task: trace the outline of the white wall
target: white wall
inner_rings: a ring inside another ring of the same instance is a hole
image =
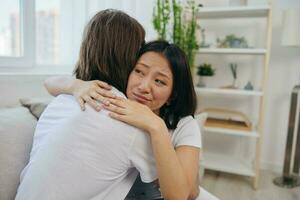
[[[268,85],[266,111],[265,119],[264,138],[262,153],[262,166],[265,168],[275,169],[277,171],[281,170],[283,160],[286,137],[290,99],[290,93],[292,88],[296,83],[300,83],[300,48],[288,48],[280,46],[281,34],[281,9],[275,1],[273,7],[273,34]],[[11,75],[8,75],[3,68],[0,72],[0,105],[16,104],[18,98],[22,97],[43,96],[48,96],[41,83],[48,75],[13,75],[18,69],[11,70]],[[152,8],[148,5],[143,9],[138,11],[138,14],[144,19],[143,24],[148,24],[147,30],[149,34],[149,38],[154,37],[154,32],[150,25],[151,23]],[[239,84],[243,86],[250,75],[259,76],[258,69],[255,68],[246,73],[243,72],[243,68],[240,68],[240,76]],[[213,84],[223,83],[222,84],[230,83],[230,72],[226,68],[219,72],[223,75],[218,77],[219,81]],[[242,106],[238,103],[225,99],[215,99],[216,103],[225,101],[232,106]],[[255,34],[250,34],[251,40],[254,44],[258,41],[264,40]],[[237,61],[246,65],[252,59],[246,57]],[[228,138],[224,138],[219,145],[225,144]],[[211,22],[211,26],[217,28],[218,24]],[[218,65],[221,58],[213,61]],[[259,59],[252,64],[261,63]],[[226,62],[233,60],[235,59],[230,57]],[[257,78],[253,78],[253,83],[257,82]],[[234,29],[235,23],[229,25]],[[285,6],[292,5],[286,2]],[[220,70],[223,66],[219,66]],[[250,104],[252,100],[248,100]],[[249,110],[251,108],[245,108]],[[47,74],[47,72],[42,73]]]
[[[270,167],[281,170],[283,163],[286,139],[287,133],[290,104],[290,98],[292,89],[296,84],[300,85],[300,47],[294,48],[281,46],[281,39],[282,27],[281,23],[282,19],[282,8],[289,8],[296,6],[300,9],[300,1],[297,5],[294,1],[275,1],[273,8],[273,33],[269,75],[267,103],[266,109],[264,141],[262,153],[262,162],[265,167]]]

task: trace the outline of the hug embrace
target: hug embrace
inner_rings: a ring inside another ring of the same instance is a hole
[[[79,57],[74,72],[75,77],[52,77],[45,81],[45,85],[50,94],[56,96],[41,115],[36,128],[29,162],[22,172],[16,200],[77,200],[165,199],[177,200],[197,199],[200,194],[198,172],[201,147],[201,136],[197,121],[193,118],[196,107],[196,97],[191,74],[186,57],[183,51],[175,45],[164,41],[144,42],[145,32],[143,28],[137,21],[121,11],[113,10],[105,10],[97,13],[86,26]]]

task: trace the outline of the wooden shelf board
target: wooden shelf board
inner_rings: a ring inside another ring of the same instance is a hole
[[[198,52],[198,54],[236,54],[253,55],[265,55],[267,51],[266,49],[247,48],[246,48],[200,48]]]
[[[239,6],[233,7],[227,6],[229,7],[207,7],[199,8],[199,11],[197,15],[200,19],[205,19],[224,18],[252,18],[263,17],[267,17],[269,12],[270,8],[269,6]]]
[[[204,152],[204,159],[202,162],[203,167],[207,169],[235,174],[237,174],[247,176],[251,176],[251,177],[255,176],[254,169],[253,171],[252,167],[242,160],[229,155],[229,156],[222,155],[208,152]]]
[[[256,131],[244,131],[231,129],[223,128],[207,127],[205,125],[204,130],[206,132],[210,132],[222,134],[232,135],[237,136],[252,137],[256,138],[260,136],[259,135]]]
[[[262,96],[263,94],[263,92],[259,91],[253,91],[237,89],[230,89],[212,88],[207,88],[195,87],[195,91],[199,94],[214,94],[231,95],[249,96]]]

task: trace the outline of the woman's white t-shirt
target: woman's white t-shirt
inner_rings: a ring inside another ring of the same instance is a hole
[[[191,146],[195,147],[202,148],[202,143],[200,129],[198,125],[198,123],[192,116],[188,116],[183,118],[178,122],[177,127],[175,130],[170,131],[172,143],[174,147],[175,148],[181,146]],[[161,198],[161,194],[157,185],[155,182],[147,183],[142,182],[142,180],[138,177],[135,182],[133,186],[127,196],[125,200],[144,200],[157,199]]]

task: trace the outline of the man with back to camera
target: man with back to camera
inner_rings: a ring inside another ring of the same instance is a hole
[[[143,182],[151,182],[157,178],[150,142],[146,134],[141,133],[141,130],[110,118],[105,110],[98,112],[87,106],[86,112],[82,112],[74,97],[69,95],[59,95],[47,107],[38,122],[35,133],[33,145],[30,157],[30,161],[21,174],[21,182],[15,199],[22,200],[59,200],[106,199],[111,200],[124,199],[135,180],[139,171]],[[96,14],[87,25],[80,51],[80,57],[75,70],[76,77],[83,80],[102,80],[114,86],[113,91],[115,95],[126,98],[120,91],[124,92],[127,84],[127,78],[137,58],[137,53],[144,40],[144,30],[138,22],[121,11],[105,10]]]

